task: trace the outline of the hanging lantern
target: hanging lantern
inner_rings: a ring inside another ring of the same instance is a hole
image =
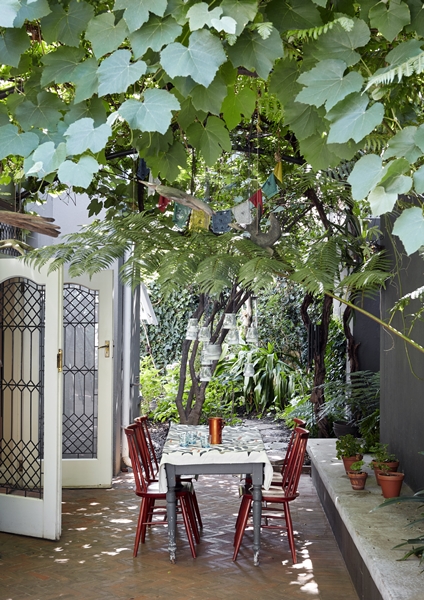
[[[254,367],[252,363],[246,363],[244,370],[244,377],[248,378],[249,377],[253,377],[255,374]]]
[[[222,352],[222,348],[220,344],[208,344],[204,346],[205,357],[211,359],[209,360],[214,361],[219,360],[220,357]]]
[[[230,330],[225,339],[226,343],[230,345],[233,345],[240,344],[240,338],[239,333],[237,329],[230,329]]]
[[[256,327],[252,325],[247,329],[246,336],[246,341],[248,344],[257,345],[259,340],[257,327]]]
[[[200,381],[210,381],[212,377],[211,368],[208,366],[203,366],[200,368],[200,372],[199,377]]]
[[[212,360],[208,354],[207,353],[205,349],[203,349],[201,353],[201,365],[204,366],[209,366],[212,364]]]
[[[199,328],[198,339],[199,342],[209,342],[211,337],[210,328],[208,327],[203,326]]]
[[[237,325],[236,318],[237,320],[237,315],[233,313],[225,313],[222,328],[225,329],[230,329],[228,330],[236,329]]]
[[[198,319],[194,318],[190,318],[188,321],[188,325],[185,339],[190,340],[197,340],[197,337],[199,329],[198,323]]]

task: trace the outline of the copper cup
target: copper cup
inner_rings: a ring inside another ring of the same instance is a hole
[[[212,444],[222,444],[222,430],[224,426],[224,419],[220,417],[210,417],[209,420],[209,432],[211,441],[209,442]]]

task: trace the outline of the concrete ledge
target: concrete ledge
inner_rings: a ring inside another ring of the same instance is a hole
[[[405,553],[404,549],[391,549],[406,539],[423,533],[423,527],[414,526],[406,528],[409,520],[417,518],[422,511],[419,504],[411,503],[397,504],[374,512],[370,512],[383,501],[380,488],[371,469],[366,469],[369,474],[365,491],[353,491],[344,470],[342,462],[336,458],[335,440],[311,439],[308,444],[308,453],[311,459],[313,481],[358,594],[360,600],[424,600],[424,573],[420,575],[421,569],[418,559],[412,557],[403,562],[397,562]],[[411,495],[412,491],[404,484],[402,488],[402,495]],[[364,457],[365,462],[369,462],[370,457]]]

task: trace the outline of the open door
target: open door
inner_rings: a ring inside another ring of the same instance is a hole
[[[56,540],[61,535],[61,476],[62,390],[61,356],[62,342],[62,271],[56,271],[47,275],[48,265],[36,271],[15,258],[0,258],[0,373],[1,377],[0,400],[0,531]]]
[[[64,358],[63,371],[64,375],[62,481],[63,487],[110,487],[112,479],[112,461],[113,439],[112,423],[113,407],[113,271],[108,270],[96,274],[91,277],[65,278],[64,291]]]

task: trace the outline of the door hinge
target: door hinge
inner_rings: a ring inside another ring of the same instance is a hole
[[[98,347],[99,351],[102,348],[106,349],[104,354],[105,358],[109,358],[110,356],[110,341],[108,340],[106,340],[104,345]]]
[[[63,353],[62,349],[59,349],[57,355],[57,368],[58,372],[62,372],[63,368]]]

